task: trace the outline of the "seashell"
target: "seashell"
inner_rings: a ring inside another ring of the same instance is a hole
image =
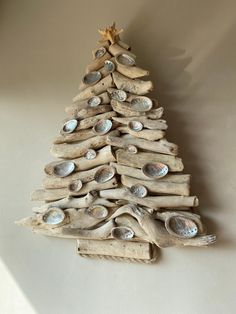
[[[90,98],[89,98],[87,102],[88,104],[88,106],[93,107],[94,107],[98,106],[101,102],[102,101],[100,97],[98,96],[94,96]]]
[[[97,59],[98,59],[105,55],[106,51],[106,48],[104,47],[100,47],[95,51],[94,55],[96,60]]]
[[[105,134],[110,131],[110,130],[112,127],[112,121],[108,119],[102,119],[100,120],[95,124],[93,128],[93,132],[99,135],[101,135]]]
[[[153,163],[147,163],[143,166],[141,170],[142,170],[143,174],[148,177],[153,179],[157,179],[165,176],[168,172],[168,166],[162,163],[155,162]]]
[[[117,89],[118,90],[114,90],[110,93],[110,97],[115,100],[122,102],[126,100],[127,98],[127,93],[125,91]]]
[[[129,240],[134,237],[134,232],[130,227],[120,226],[118,227],[116,227],[112,228],[111,233],[112,237],[117,239],[120,240]]]
[[[101,72],[97,71],[93,71],[91,72],[90,72],[83,77],[83,83],[87,85],[92,85],[96,83],[100,80],[102,76]]]
[[[99,183],[104,183],[110,180],[114,177],[115,173],[115,168],[111,166],[106,165],[101,167],[100,167],[96,172],[94,176],[94,180]]]
[[[128,144],[126,148],[128,152],[132,154],[136,154],[138,151],[137,147],[135,145],[129,144],[129,146]]]
[[[188,218],[178,215],[174,216],[172,216],[168,219],[165,222],[165,226],[167,231],[171,234],[178,237],[185,238],[191,238],[196,236],[198,232],[198,227],[196,223],[192,220]]]
[[[68,186],[68,190],[71,192],[79,192],[77,191],[81,190],[82,186],[82,181],[80,180],[75,180],[71,182]]]
[[[124,53],[120,53],[122,54],[117,55],[115,59],[118,64],[126,66],[131,66],[135,65],[135,60],[131,55]]]
[[[55,165],[53,169],[53,172],[55,176],[60,177],[65,177],[71,174],[75,169],[75,163],[71,161],[64,161],[60,163]]]
[[[133,98],[130,103],[130,105],[131,109],[142,112],[148,111],[152,108],[153,104],[152,100],[149,98],[145,96],[140,96]]]
[[[86,213],[95,218],[99,219],[106,218],[108,215],[108,210],[105,206],[99,205],[94,205],[86,209]]]
[[[59,208],[55,207],[50,207],[42,217],[42,221],[46,224],[55,226],[61,224],[64,220],[66,216],[63,210]]]
[[[148,192],[146,187],[142,185],[138,184],[136,184],[130,187],[130,192],[135,196],[140,198],[144,198],[147,194],[147,192]]]
[[[105,70],[110,73],[114,72],[115,68],[116,68],[114,63],[113,62],[109,60],[105,60],[104,65]]]
[[[70,119],[72,120],[67,120],[69,121],[65,122],[62,128],[60,133],[65,134],[71,133],[77,128],[78,124],[78,120],[74,119]]]
[[[141,131],[143,128],[143,124],[139,121],[131,121],[128,123],[128,127],[129,129],[134,131],[137,132]]]
[[[86,159],[90,160],[95,159],[97,154],[95,150],[91,149],[88,149],[84,156]]]

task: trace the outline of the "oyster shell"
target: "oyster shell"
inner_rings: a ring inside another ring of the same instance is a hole
[[[98,96],[94,96],[90,98],[89,98],[87,102],[88,106],[91,107],[97,107],[100,103],[101,105],[101,101],[102,101],[100,97]]]
[[[162,163],[154,162],[149,162],[151,163],[146,163],[141,169],[144,175],[148,177],[153,179],[157,179],[166,176],[168,172],[168,166]]]
[[[153,104],[152,100],[149,98],[145,96],[140,96],[133,98],[130,103],[130,106],[132,110],[135,110],[140,112],[144,112],[148,111],[152,108]]]
[[[109,93],[111,98],[118,101],[123,102],[127,99],[127,93],[125,91],[117,89],[118,90],[113,90]]]
[[[58,177],[65,177],[71,174],[75,169],[75,163],[71,161],[62,161],[64,162],[59,163],[54,166],[53,171],[54,175]]]
[[[99,135],[101,135],[105,134],[111,130],[112,126],[112,121],[108,119],[102,119],[100,120],[95,124],[93,128],[93,132]]]
[[[113,62],[109,60],[105,60],[104,65],[105,70],[110,73],[114,72],[115,68],[116,68],[114,63]]]
[[[141,198],[145,198],[143,197],[147,196],[147,194],[148,192],[146,187],[142,185],[138,184],[136,184],[130,187],[130,192],[135,196]]]
[[[134,232],[130,227],[120,226],[118,227],[116,227],[112,228],[111,233],[112,237],[117,239],[120,240],[129,240],[133,238],[134,236]]]
[[[105,55],[106,51],[106,48],[104,47],[99,47],[94,53],[95,60],[96,59],[98,59]]]
[[[96,152],[96,151],[92,149],[88,149],[84,156],[86,159],[91,160],[95,158],[96,158],[97,153]]]
[[[92,85],[98,82],[102,77],[102,76],[101,72],[97,71],[93,71],[91,72],[90,72],[83,77],[83,83],[87,85]]]
[[[71,133],[77,128],[78,124],[78,120],[74,119],[70,119],[72,120],[69,120],[63,124],[62,128],[60,133],[62,134],[66,134]]]
[[[134,121],[129,121],[128,126],[129,129],[134,131],[137,132],[141,131],[143,128],[143,124],[139,121],[132,120]]]
[[[185,238],[191,238],[196,236],[198,232],[198,227],[196,223],[192,220],[188,218],[178,215],[174,216],[173,216],[166,220],[165,225],[167,231],[171,234],[178,237]]]
[[[86,213],[95,218],[100,219],[106,218],[108,215],[108,210],[105,206],[99,205],[94,205],[86,209]]]
[[[114,176],[116,172],[114,167],[107,165],[100,167],[96,172],[94,176],[94,180],[99,183],[104,183],[112,179]]]
[[[71,182],[68,186],[68,190],[71,192],[79,192],[77,191],[81,190],[82,186],[82,181],[80,180],[75,180]]]
[[[116,62],[121,65],[127,66],[131,66],[135,65],[135,60],[130,54],[126,53],[122,53],[118,55],[115,58]]]
[[[66,216],[63,210],[59,208],[55,207],[51,207],[43,214],[42,219],[43,222],[48,225],[56,226],[60,224],[64,221]]]

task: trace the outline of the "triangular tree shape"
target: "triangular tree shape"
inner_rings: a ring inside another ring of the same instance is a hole
[[[162,119],[163,109],[156,100],[144,96],[154,88],[152,82],[141,78],[149,75],[148,71],[137,66],[136,56],[130,52],[130,47],[119,39],[120,31],[113,25],[101,31],[102,38],[98,47],[93,53],[93,60],[87,67],[85,75],[80,86],[78,95],[74,97],[72,105],[65,107],[68,117],[61,130],[61,135],[56,138],[51,150],[52,155],[60,159],[45,166],[46,177],[43,182],[43,188],[32,193],[32,200],[46,202],[41,206],[33,209],[34,213],[33,217],[22,219],[19,223],[29,227],[36,233],[57,237],[77,239],[79,255],[85,256],[130,260],[150,263],[156,259],[157,247],[163,248],[173,246],[206,246],[215,242],[215,235],[205,235],[205,230],[199,216],[192,211],[198,204],[198,198],[190,195],[190,175],[182,173],[184,167],[181,158],[177,157],[178,146],[166,140],[167,122]]]

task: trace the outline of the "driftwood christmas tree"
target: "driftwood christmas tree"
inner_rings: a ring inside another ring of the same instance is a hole
[[[157,101],[146,96],[153,88],[153,83],[142,78],[150,75],[148,71],[138,66],[135,55],[130,52],[130,47],[120,40],[120,32],[113,25],[101,31],[102,38],[99,45],[93,53],[93,59],[86,69],[86,73],[79,88],[79,93],[74,97],[72,105],[66,107],[67,119],[63,125],[60,134],[54,141],[51,151],[52,155],[58,159],[44,166],[46,175],[43,181],[43,188],[33,192],[32,200],[45,202],[42,206],[33,209],[34,213],[33,217],[23,219],[18,223],[31,228],[36,233],[51,236],[76,239],[78,244],[78,253],[83,256],[130,260],[150,263],[156,259],[157,247],[162,248],[173,246],[208,246],[216,241],[215,235],[207,235],[199,215],[192,211],[198,204],[198,198],[190,195],[190,175],[182,173],[184,167],[181,158],[177,157],[178,146],[166,140],[167,123],[162,119],[163,108],[159,106]]]

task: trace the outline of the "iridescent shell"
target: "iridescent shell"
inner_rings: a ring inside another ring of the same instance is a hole
[[[96,172],[94,176],[94,180],[99,183],[104,183],[110,180],[114,177],[115,173],[116,172],[114,167],[107,165],[100,167]]]
[[[93,128],[93,132],[99,135],[102,135],[107,133],[111,130],[112,126],[112,121],[108,119],[102,119],[100,120],[95,124]]]
[[[59,163],[54,166],[53,171],[54,175],[58,177],[65,177],[71,174],[75,169],[75,163],[71,161],[62,161],[64,162]]]
[[[79,192],[77,191],[81,190],[82,186],[82,181],[80,180],[75,180],[68,185],[68,190],[71,192]]]
[[[110,73],[114,72],[115,68],[116,68],[114,63],[112,61],[108,60],[107,59],[104,63],[104,67],[106,71]]]
[[[87,85],[93,85],[97,83],[101,78],[102,76],[101,72],[97,71],[93,71],[91,72],[90,72],[83,77],[83,83]]]
[[[102,219],[107,217],[108,215],[108,209],[105,207],[101,205],[94,205],[86,209],[87,214],[88,214],[93,217],[98,219]]]
[[[118,101],[123,102],[127,99],[127,93],[125,91],[117,89],[118,90],[113,90],[109,93],[111,98]]]
[[[78,125],[78,120],[74,119],[70,119],[72,120],[67,120],[69,121],[65,122],[61,130],[61,133],[64,134],[72,133],[77,127]]]
[[[128,126],[129,129],[133,131],[138,132],[142,130],[143,128],[143,124],[139,121],[129,121]]]
[[[106,48],[104,47],[99,47],[94,53],[95,60],[96,59],[98,59],[105,55],[106,51]]]
[[[86,159],[90,160],[95,159],[97,154],[95,150],[91,149],[88,149],[84,156]]]
[[[138,153],[138,150],[136,146],[131,144],[128,144],[126,147],[126,149],[129,153],[134,154]]]
[[[119,240],[129,240],[133,238],[134,236],[134,232],[131,228],[123,226],[118,226],[120,227],[116,227],[112,228],[111,233],[112,237]]]
[[[145,198],[143,197],[147,196],[147,194],[148,192],[146,187],[142,185],[138,184],[136,184],[130,187],[130,192],[135,196],[141,198]]]
[[[99,105],[100,103],[101,105],[101,101],[102,101],[100,97],[98,96],[94,96],[90,98],[89,98],[87,102],[89,107],[95,107]]]
[[[43,213],[42,220],[45,224],[55,226],[61,224],[64,220],[66,216],[63,210],[59,208],[54,207],[50,207],[44,214]]]
[[[181,216],[176,215],[167,219],[165,223],[165,226],[168,232],[173,235],[182,238],[191,238],[196,236],[198,232],[198,227],[196,223],[192,220],[188,218]]]
[[[139,96],[134,98],[133,98],[130,103],[130,105],[131,109],[136,111],[143,112],[149,111],[152,108],[153,104],[152,100],[150,98],[143,96]]]
[[[135,64],[135,60],[130,54],[126,53],[122,53],[118,55],[115,58],[117,63],[124,66],[134,66]]]
[[[153,179],[157,179],[166,176],[168,172],[168,166],[162,163],[154,162],[149,162],[151,163],[146,163],[141,169],[144,175],[148,177]]]

